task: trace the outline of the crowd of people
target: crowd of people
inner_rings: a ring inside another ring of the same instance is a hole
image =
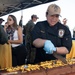
[[[70,52],[72,45],[71,33],[68,27],[66,26],[65,26],[67,21],[66,18],[63,20],[63,24],[59,22],[60,12],[61,14],[61,9],[58,5],[54,4],[52,4],[48,6],[46,13],[46,20],[44,21],[37,22],[35,25],[34,21],[35,22],[40,18],[36,16],[38,15],[33,14],[32,16],[31,14],[31,20],[29,20],[27,24],[24,27],[22,31],[22,21],[23,15],[21,18],[19,25],[17,24],[17,20],[15,16],[13,15],[8,15],[7,21],[4,26],[4,31],[2,31],[5,36],[2,37],[6,39],[3,43],[3,44],[5,43],[9,43],[11,44],[12,56],[12,65],[13,67],[31,63],[29,60],[33,61],[30,59],[28,59],[32,57],[35,60],[32,62],[33,64],[38,63],[44,61],[58,59],[53,56],[53,53],[56,53],[62,55],[64,57],[66,57],[66,53],[67,54]],[[0,44],[1,42],[1,36],[0,38]],[[34,52],[32,51],[34,48]],[[24,33],[24,38],[23,36]],[[6,36],[8,37],[5,37]]]

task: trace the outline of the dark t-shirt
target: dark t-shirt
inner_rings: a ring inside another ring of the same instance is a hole
[[[4,44],[7,43],[8,39],[7,35],[2,26],[0,24],[0,44]]]
[[[70,51],[72,44],[71,34],[69,29],[60,23],[59,22],[55,25],[53,26],[49,26],[48,22],[46,21],[41,21],[43,22],[38,22],[35,26],[32,32],[32,37],[33,41],[38,38],[47,39],[47,40],[51,40],[51,41],[54,45],[56,47],[63,47],[64,46]],[[57,59],[51,54],[45,54],[47,53],[43,50],[43,46],[42,48],[36,48],[36,57],[35,61],[36,63],[39,62],[48,60],[52,60]],[[63,56],[65,56],[64,54]]]

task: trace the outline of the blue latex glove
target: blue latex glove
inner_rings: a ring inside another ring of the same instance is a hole
[[[53,43],[49,40],[47,40],[44,45],[44,48],[43,48],[46,52],[46,54],[52,54],[54,50],[55,52],[56,50],[56,48]]]

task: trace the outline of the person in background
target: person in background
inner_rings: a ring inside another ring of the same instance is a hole
[[[3,44],[8,43],[8,39],[7,35],[2,26],[1,24],[0,26],[0,44]]]
[[[67,24],[67,19],[65,17],[63,20],[63,25],[64,25],[69,28],[66,24]]]
[[[75,40],[75,26],[73,29],[73,40]]]
[[[46,12],[46,16],[47,20],[39,22],[37,22],[31,33],[32,37],[32,41],[33,45],[36,49],[36,54],[35,61],[33,62],[38,63],[44,61],[53,60],[57,59],[53,56],[53,53],[56,53],[62,55],[64,57],[66,57],[66,54],[70,52],[72,45],[71,33],[68,28],[59,22],[60,12],[61,14],[61,9],[58,5],[54,4],[50,4],[52,5],[49,5],[47,10]]]
[[[31,42],[32,44],[31,39],[31,32],[35,25],[34,21],[35,22],[36,22],[38,18],[36,14],[35,16],[34,13],[31,17],[31,21],[30,19],[27,24],[26,24],[24,28],[23,33],[25,36],[25,45],[27,53],[27,58],[26,58],[28,61],[28,63],[31,62],[33,61],[30,59],[33,55],[30,56],[31,50]],[[34,53],[35,55],[35,52],[31,52]],[[34,51],[35,51],[35,50],[34,49]],[[32,61],[29,61],[30,60]]]
[[[23,38],[22,33],[22,29],[18,24],[17,26],[17,21],[15,16],[13,15],[9,15],[7,19],[7,23],[5,24],[4,29],[7,33],[8,35],[8,40],[9,38],[8,42],[11,44],[12,48],[12,65],[13,67],[18,66],[25,64],[25,60],[26,54],[25,48],[23,44]],[[8,25],[7,26],[7,24],[8,24]]]
[[[63,24],[66,25],[67,21],[67,19],[65,17],[63,20]]]
[[[23,27],[21,26],[23,26],[22,22],[23,16],[21,16],[21,18],[19,22],[19,26]]]
[[[0,26],[1,24],[3,28],[4,26],[2,24],[4,21],[4,19],[2,18],[0,18]]]
[[[0,27],[0,69],[7,68],[8,67],[12,67],[12,59],[11,55],[12,57],[11,52],[11,46],[8,42],[8,36],[6,32],[5,32],[3,27],[2,26],[1,24]]]
[[[5,19],[0,18],[0,26],[4,20]]]
[[[31,17],[31,18],[24,27],[23,34],[27,34],[25,33],[28,32],[29,29],[31,31],[35,25],[34,21],[35,22],[38,21],[36,20],[40,18],[36,17],[38,16],[33,14]]]

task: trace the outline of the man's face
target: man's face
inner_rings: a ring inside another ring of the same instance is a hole
[[[56,15],[49,15],[49,14],[45,17],[47,17],[47,20],[50,26],[54,26],[59,20],[59,15],[55,14]]]
[[[37,18],[34,17],[33,20],[35,23],[37,20]]]
[[[63,20],[63,24],[66,25],[67,21],[67,19],[65,17]]]

